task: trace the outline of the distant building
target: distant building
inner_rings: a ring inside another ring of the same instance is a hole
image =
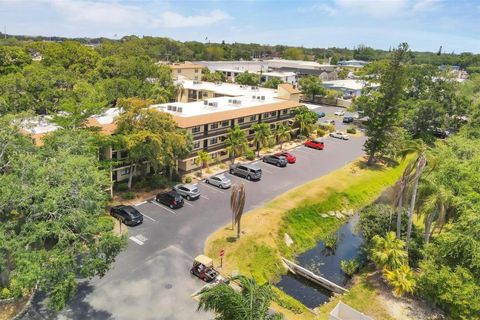
[[[186,62],[182,63],[174,63],[170,65],[169,65],[172,71],[172,79],[176,80],[183,79],[197,80],[201,80],[202,76],[202,72],[203,66],[198,64],[196,64],[189,62]]]
[[[345,98],[349,98],[361,95],[363,89],[366,85],[365,81],[360,80],[348,79],[343,80],[339,80],[325,81],[321,83],[326,89],[339,91],[342,92]]]
[[[344,60],[338,62],[338,66],[347,67],[356,69],[363,68],[366,64],[367,66],[368,62],[360,60]]]
[[[340,301],[336,306],[330,313],[328,319],[329,320],[374,320],[370,317],[365,315]]]

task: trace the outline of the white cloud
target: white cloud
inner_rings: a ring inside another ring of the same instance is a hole
[[[413,5],[413,10],[416,12],[427,11],[438,8],[442,3],[442,0],[420,0]]]
[[[298,11],[302,13],[315,12],[328,15],[331,16],[336,15],[337,11],[333,6],[324,3],[320,3],[314,5],[310,7],[299,8]]]
[[[407,7],[407,0],[335,0],[335,6],[341,8],[342,11],[346,10],[347,11],[359,13],[366,14],[376,17],[388,17],[399,14]]]
[[[115,2],[76,1],[72,0],[52,0],[51,4],[55,10],[59,12],[63,16],[70,22],[91,23],[103,25],[128,25],[142,22],[149,17],[142,9],[135,6],[125,5]]]
[[[154,21],[155,25],[170,28],[200,27],[207,26],[229,19],[231,17],[223,11],[219,10],[213,10],[207,14],[201,15],[184,16],[175,12],[169,11],[164,12],[160,14],[160,18]]]

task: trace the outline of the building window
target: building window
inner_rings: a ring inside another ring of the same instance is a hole
[[[196,127],[192,127],[192,133],[195,133],[193,134],[200,132],[201,128],[200,126],[194,126]]]
[[[256,121],[257,118],[256,115],[252,115],[251,117],[250,115],[250,121]]]
[[[217,122],[210,124],[210,129],[217,129],[219,125],[219,123]]]
[[[210,155],[211,159],[216,159],[217,157],[217,152],[212,153]]]
[[[288,109],[284,109],[282,112],[283,116],[284,115],[288,114],[289,110]]]
[[[130,168],[124,168],[126,169],[122,169],[120,172],[121,175],[126,175],[130,174]]]
[[[255,131],[251,129],[248,131],[249,136],[250,135],[251,135],[255,133]]]
[[[199,149],[200,147],[200,141],[195,141],[193,145],[194,150],[195,149]]]
[[[128,154],[128,152],[126,151],[121,151],[120,154],[120,159],[122,159],[127,158]]]
[[[207,91],[203,91],[202,93],[203,97],[207,97],[208,96],[208,92]]]
[[[225,127],[229,126],[229,122],[227,119],[226,121],[222,121],[222,126]]]
[[[199,71],[199,69],[195,69],[195,71],[193,72],[198,73]]]
[[[263,118],[268,118],[269,117],[269,113],[268,112],[263,114]]]
[[[217,143],[218,139],[216,136],[215,138],[211,138],[210,141],[210,145],[213,145]]]
[[[113,151],[112,154],[112,158],[111,156],[112,160],[116,160],[117,158],[117,151]]]
[[[275,111],[271,112],[270,111],[270,116],[273,117],[275,117],[277,114],[277,112]]]
[[[274,124],[270,124],[270,128],[272,129],[275,129],[276,127],[276,125]]]
[[[244,122],[244,118],[242,117],[243,118],[238,118],[238,122],[239,124],[243,124]]]

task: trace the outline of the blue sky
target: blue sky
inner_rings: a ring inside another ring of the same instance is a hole
[[[148,0],[0,0],[0,26],[6,25],[7,34],[20,34],[75,37],[80,36],[117,38],[132,34],[138,35],[165,36],[180,40],[194,40],[204,42],[206,38],[213,42],[236,42],[291,45],[309,47],[345,47],[352,48],[360,44],[386,49],[406,40],[414,50],[437,51],[441,44],[446,52],[471,52],[480,53],[480,0],[283,0],[174,0],[170,1]]]

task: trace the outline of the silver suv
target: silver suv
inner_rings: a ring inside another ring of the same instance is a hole
[[[258,167],[250,164],[234,164],[236,165],[231,165],[229,170],[230,174],[233,174],[247,179],[248,180],[260,180],[262,176],[262,172],[261,168]]]
[[[192,200],[197,199],[200,197],[200,192],[196,184],[178,184],[173,187],[173,190],[188,200]]]
[[[287,166],[287,160],[286,158],[282,156],[272,155],[268,155],[263,157],[263,162],[268,163],[275,165],[279,167],[283,167]]]

